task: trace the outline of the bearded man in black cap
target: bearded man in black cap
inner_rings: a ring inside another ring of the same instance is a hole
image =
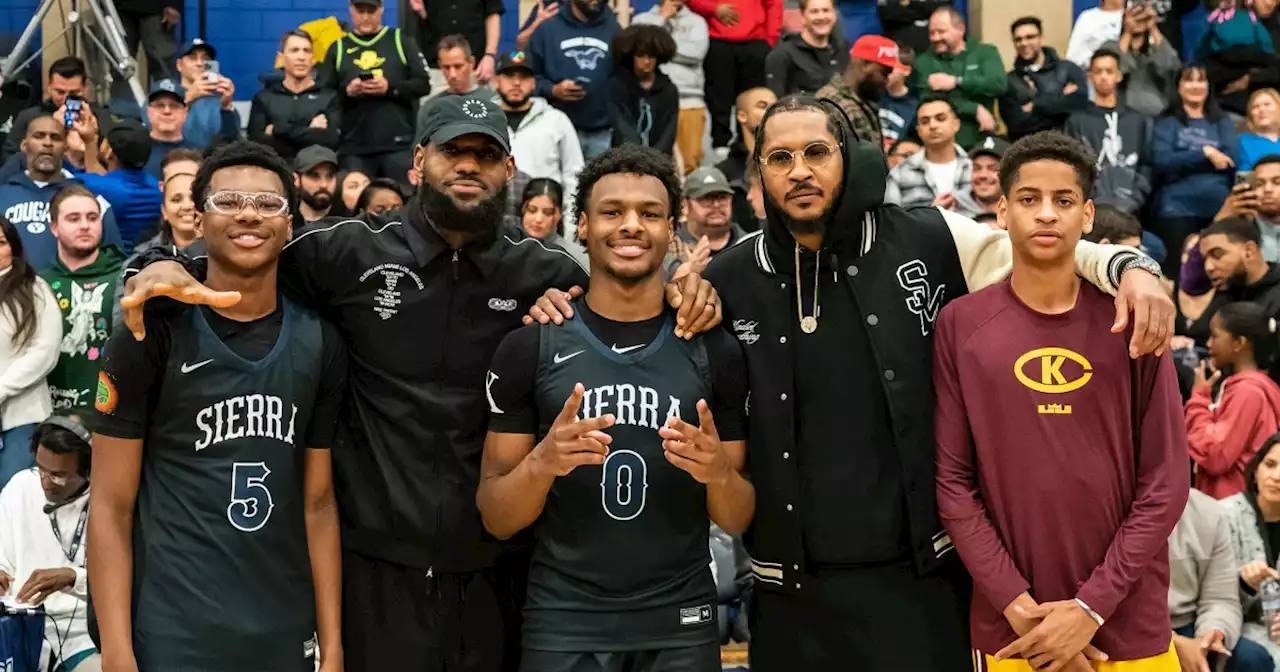
[[[298,214],[307,222],[313,222],[328,216],[331,210],[333,195],[337,187],[336,173],[338,166],[338,157],[334,151],[321,145],[312,145],[301,150],[295,158],[293,168],[301,202]]]
[[[500,232],[508,181],[514,173],[505,114],[490,101],[451,95],[434,102],[413,165],[423,179],[397,219],[356,218],[318,223],[296,237],[280,258],[280,282],[288,294],[335,323],[351,353],[350,382],[334,448],[335,491],[343,530],[343,641],[347,670],[399,669],[490,672],[518,668],[521,606],[529,553],[519,544],[502,544],[484,532],[475,501],[489,406],[485,373],[499,343],[545,289],[586,285],[587,274],[567,253],[533,239],[513,240]],[[190,303],[225,305],[239,300],[238,294],[215,292],[198,283],[199,264],[172,258],[163,249],[141,260],[150,264],[126,284],[125,321],[136,337],[146,337],[141,306],[149,297],[168,296]],[[706,282],[694,275],[667,289],[668,300],[679,309],[677,335],[705,330],[719,321],[718,300]]]
[[[1007,277],[1013,253],[1007,236],[950,211],[934,208],[903,209],[881,203],[888,172],[880,146],[858,141],[846,116],[833,102],[792,95],[779,100],[764,114],[748,168],[761,174],[767,218],[763,233],[718,255],[705,272],[722,294],[725,319],[744,347],[749,377],[748,459],[757,496],[756,518],[745,536],[756,586],[751,617],[751,672],[835,669],[957,672],[973,670],[966,619],[970,581],[940,523],[935,502],[931,346],[934,321],[946,302]],[[1132,355],[1167,349],[1173,323],[1173,305],[1159,283],[1159,268],[1132,248],[1080,244],[1075,253],[1080,275],[1117,298],[1116,332],[1124,329],[1133,311]],[[532,313],[537,320],[562,319],[569,311],[563,296],[548,293]]]

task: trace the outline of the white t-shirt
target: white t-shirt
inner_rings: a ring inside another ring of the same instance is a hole
[[[1119,40],[1123,27],[1124,9],[1105,11],[1098,7],[1083,11],[1075,22],[1070,37],[1066,58],[1087,71],[1094,52],[1106,42]]]
[[[937,197],[954,192],[958,167],[958,158],[946,163],[935,163],[925,159],[925,165],[927,173],[937,188]]]

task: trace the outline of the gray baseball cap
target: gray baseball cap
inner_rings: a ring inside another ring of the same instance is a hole
[[[332,149],[319,145],[311,145],[299,151],[294,160],[294,172],[301,174],[306,173],[317,166],[327,163],[333,165],[336,169],[338,165],[338,157]]]
[[[702,167],[695,169],[685,180],[685,195],[690,198],[697,198],[716,193],[733,194],[733,189],[722,171],[713,167]]]

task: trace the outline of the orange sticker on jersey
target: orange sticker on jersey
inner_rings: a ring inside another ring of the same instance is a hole
[[[100,412],[107,414],[113,413],[117,405],[118,399],[118,394],[113,384],[105,371],[99,372],[95,401],[95,408]]]

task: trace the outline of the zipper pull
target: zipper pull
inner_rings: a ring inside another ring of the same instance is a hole
[[[454,250],[452,257],[452,271],[453,279],[456,280],[459,278],[458,270],[459,254],[459,250]]]
[[[431,567],[429,567],[426,573],[426,578],[430,579],[434,577],[434,569],[432,565]]]

